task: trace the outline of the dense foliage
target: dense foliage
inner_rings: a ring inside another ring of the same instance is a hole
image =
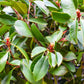
[[[83,14],[84,8],[84,0],[28,0],[0,0],[0,84],[83,84],[84,82],[84,31],[84,12]]]

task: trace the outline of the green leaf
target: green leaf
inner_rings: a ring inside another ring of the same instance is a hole
[[[8,29],[9,31],[10,27],[11,26],[3,25],[0,29],[0,37],[2,35],[6,32],[7,32]]]
[[[69,21],[70,17],[71,16],[66,13],[58,12],[54,11],[53,13],[52,11],[52,18],[56,21],[61,23],[65,23],[65,22]]]
[[[54,4],[47,0],[43,0],[46,6],[49,7],[55,8],[57,10],[58,9]]]
[[[75,72],[76,70],[74,64],[70,62],[66,63],[63,64],[72,72]]]
[[[34,67],[37,62],[42,56],[42,54],[38,55],[32,62],[31,67],[30,66],[32,73],[34,68]]]
[[[1,46],[6,45],[0,41],[0,47],[3,47]]]
[[[33,22],[38,24],[47,25],[46,21],[44,19],[40,18],[31,18],[29,19],[28,20],[28,21]]]
[[[77,36],[79,41],[82,45],[84,48],[84,20],[81,19],[80,21],[81,25],[81,31],[78,31],[78,35]]]
[[[84,52],[79,52],[78,56],[77,57],[77,61],[80,63],[82,59],[82,57],[84,53]]]
[[[13,70],[11,70],[4,78],[1,82],[1,84],[10,84],[10,82],[12,75]]]
[[[64,13],[68,13],[71,17],[72,19],[76,18],[76,13],[75,6],[73,0],[61,0],[61,5]]]
[[[27,14],[27,8],[26,4],[25,4],[21,2],[11,1],[12,5],[12,7],[16,9],[19,13],[23,14]]]
[[[51,67],[55,67],[57,63],[56,55],[52,53],[49,53],[48,56],[48,60]]]
[[[71,61],[77,59],[76,55],[72,52],[68,52],[66,56],[64,58],[65,61]]]
[[[20,60],[14,60],[9,63],[15,65],[20,65]]]
[[[14,17],[4,14],[0,14],[0,22],[7,25],[13,25],[15,23],[16,19]]]
[[[21,35],[27,37],[32,37],[32,34],[28,26],[24,21],[18,20],[14,23],[16,24],[14,25],[17,32]]]
[[[47,36],[46,38],[50,43],[54,43],[59,41],[61,38],[63,34],[63,31],[58,31],[54,33],[50,36]]]
[[[58,52],[56,52],[56,55],[57,65],[60,66],[62,62],[63,58],[63,56]]]
[[[15,47],[20,51],[27,61],[28,62],[29,62],[29,58],[25,50],[22,48],[14,44],[11,44]]]
[[[32,83],[34,82],[33,74],[30,69],[29,64],[26,63],[24,59],[21,64],[21,70],[27,80]]]
[[[61,76],[65,75],[68,71],[66,67],[62,65],[58,67],[57,67],[51,71],[52,74],[57,76]]]
[[[5,67],[8,56],[8,52],[4,53],[6,52],[0,52],[0,72],[2,72]]]
[[[0,5],[12,6],[10,5],[12,5],[11,2],[4,1],[0,1]]]
[[[40,80],[45,76],[48,71],[49,66],[48,61],[46,57],[42,57],[35,65],[33,72],[34,78],[36,81]]]
[[[73,0],[76,10],[78,7],[78,0]]]
[[[39,41],[46,42],[44,37],[38,29],[35,24],[32,24],[31,27],[31,31],[34,37]]]
[[[76,20],[74,20],[70,26],[70,31],[69,29],[70,33],[70,38],[73,39],[76,44],[78,43],[77,37],[78,25],[78,21]]]
[[[43,1],[34,1],[35,3],[42,11],[44,13],[47,15],[49,15],[49,11],[45,5]]]
[[[32,50],[31,57],[34,57],[39,54],[46,51],[47,49],[43,47],[37,46],[39,47],[36,47]]]

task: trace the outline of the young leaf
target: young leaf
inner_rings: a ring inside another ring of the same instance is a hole
[[[29,62],[29,58],[25,50],[22,48],[14,44],[11,44],[15,47],[20,51],[27,61],[28,62]]]
[[[14,25],[17,32],[21,35],[27,37],[32,37],[32,34],[28,26],[24,21],[18,20],[14,23],[16,24]]]
[[[43,1],[34,1],[35,3],[42,11],[44,13],[47,15],[49,15],[49,11],[45,5]]]
[[[4,53],[6,52],[0,52],[0,72],[2,72],[2,71],[5,67],[8,56],[8,52]]]
[[[73,0],[61,0],[61,4],[63,11],[63,12],[68,13],[71,17],[72,19],[76,18],[76,13],[75,6]]]
[[[33,72],[34,78],[37,82],[38,81],[42,79],[46,74],[48,71],[49,66],[48,61],[46,58],[47,57],[42,57],[35,65]]]
[[[57,63],[56,55],[52,53],[49,53],[48,56],[48,60],[51,67],[55,67]]]
[[[20,65],[20,60],[14,60],[10,62],[11,64],[16,65]]]
[[[61,38],[63,34],[63,31],[58,31],[54,33],[50,36],[47,36],[46,38],[50,43],[54,43],[59,41]]]
[[[56,52],[56,56],[57,64],[59,67],[62,62],[63,58],[63,56],[58,52]]]
[[[39,54],[46,51],[47,49],[43,47],[37,46],[39,47],[36,47],[32,50],[31,57],[34,57]]]
[[[64,23],[68,21],[69,21],[70,17],[71,16],[66,13],[58,12],[54,11],[53,13],[52,11],[52,18],[56,21],[60,23]]]
[[[73,52],[68,52],[66,56],[64,58],[65,61],[71,61],[78,58],[76,56]]]
[[[58,67],[57,67],[51,71],[50,72],[54,75],[58,76],[62,76],[66,74],[68,71],[66,67],[62,65]]]

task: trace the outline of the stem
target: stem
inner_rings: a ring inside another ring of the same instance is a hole
[[[55,84],[57,84],[57,80],[55,76],[53,76],[54,78]]]
[[[31,4],[30,0],[29,0],[29,4],[28,15],[28,20],[29,18],[30,12]],[[30,29],[30,24],[29,26],[30,22],[28,21],[27,23]]]

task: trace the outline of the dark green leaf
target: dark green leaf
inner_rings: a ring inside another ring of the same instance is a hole
[[[32,24],[31,27],[31,31],[34,37],[39,41],[45,42],[45,38],[44,37],[38,29],[35,24]]]
[[[58,12],[53,11],[55,12],[52,12],[52,16],[54,20],[61,23],[65,23],[65,22],[69,21],[70,17],[71,16],[66,13]]]

